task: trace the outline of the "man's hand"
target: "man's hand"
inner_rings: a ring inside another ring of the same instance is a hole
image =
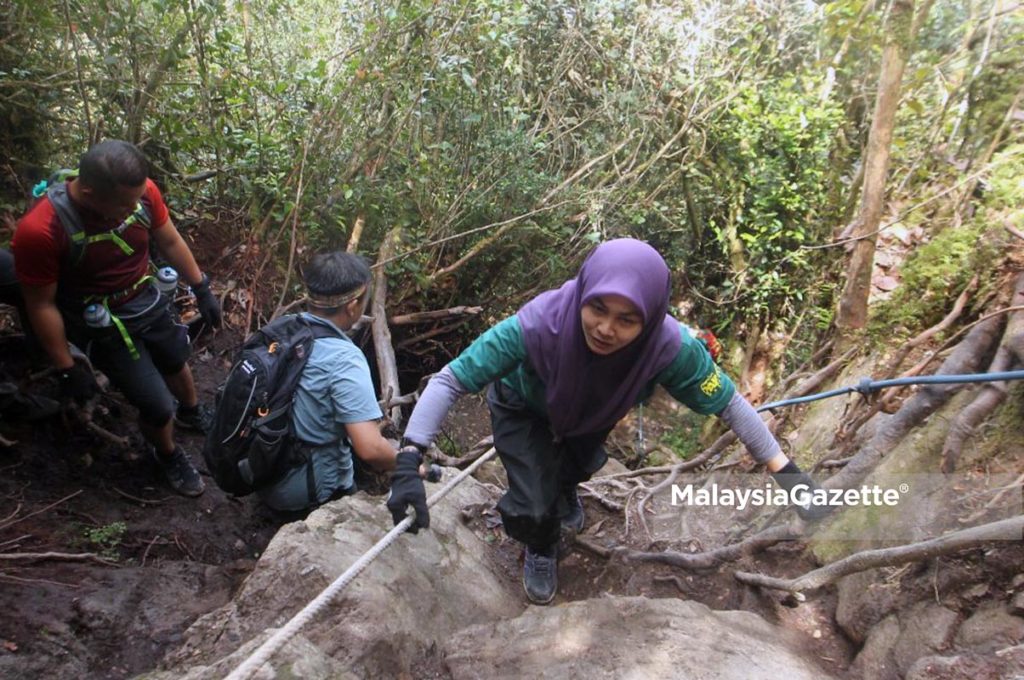
[[[59,371],[59,378],[62,397],[66,400],[74,399],[77,403],[84,403],[97,393],[98,387],[95,377],[89,368],[79,363],[75,363],[68,368]]]
[[[220,328],[222,324],[222,312],[220,304],[210,288],[209,278],[204,274],[200,283],[192,287],[200,314],[207,324],[214,328]]]
[[[415,520],[409,529],[409,533],[417,533],[420,528],[429,528],[430,519],[426,501],[426,493],[423,480],[420,473],[420,465],[422,461],[422,454],[413,446],[400,449],[396,457],[396,466],[392,476],[390,492],[386,504],[396,525],[405,519],[407,506],[412,506],[415,511]]]
[[[825,504],[814,504],[812,501],[815,491],[822,489],[809,475],[801,470],[794,461],[789,461],[786,466],[776,472],[772,473],[774,479],[790,496],[799,517],[805,521],[816,521],[822,519],[831,513],[834,508]]]

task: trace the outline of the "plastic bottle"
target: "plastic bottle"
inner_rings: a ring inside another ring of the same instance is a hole
[[[88,305],[83,312],[84,319],[87,326],[94,328],[103,328],[111,325],[111,320],[109,311],[105,306],[94,303]]]
[[[176,270],[168,265],[157,270],[155,278],[158,290],[163,294],[173,294],[177,287],[179,276]]]

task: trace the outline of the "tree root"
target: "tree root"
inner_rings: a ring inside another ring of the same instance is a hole
[[[850,488],[856,486],[910,431],[948,401],[963,385],[928,385],[916,393],[904,403],[901,409],[881,427],[867,443],[854,455],[843,469],[823,484],[827,488]],[[943,363],[937,372],[943,374],[972,373],[977,371],[981,357],[985,356],[995,341],[1001,327],[1000,318],[994,317],[975,327]]]
[[[899,411],[854,455],[846,460],[846,464],[842,470],[821,485],[827,489],[855,487],[910,431],[950,399],[962,385],[929,385],[907,400]],[[655,552],[640,552],[621,547],[612,549],[613,554],[629,559],[664,563],[686,569],[706,569],[762,551],[784,540],[800,538],[805,530],[805,524],[795,518],[783,525],[776,525],[763,530],[739,542],[701,553]],[[975,372],[981,357],[986,355],[996,338],[1001,325],[1000,316],[994,315],[975,326],[940,367],[938,373],[966,373]]]
[[[442,466],[451,467],[462,468],[473,462],[493,447],[493,436],[489,436],[476,443],[467,453],[460,457],[453,457],[445,454],[435,447],[431,449],[429,456],[431,458]]]
[[[879,380],[890,379],[896,374],[900,366],[911,352],[938,334],[948,329],[961,315],[971,294],[977,286],[978,277],[974,276],[958,297],[949,313],[937,324],[921,333],[903,345],[880,375]],[[893,389],[882,395],[875,395],[871,398],[860,401],[840,426],[833,440],[833,445],[846,441],[850,441],[857,430],[880,411],[886,409],[899,389]]]
[[[998,540],[1006,540],[1009,534],[1014,533],[1014,540],[1020,540],[1024,522],[1024,516],[1018,516],[951,533],[930,540],[889,548],[863,551],[793,579],[783,579],[760,574],[737,571],[734,575],[737,580],[750,585],[781,590],[799,594],[805,591],[812,591],[833,583],[843,576],[879,567],[922,561],[976,547]]]
[[[953,472],[961,455],[964,444],[973,434],[977,426],[983,421],[1005,400],[1007,393],[1007,385],[1005,381],[985,383],[974,400],[957,415],[951,425],[943,448],[941,470],[945,473]],[[1024,312],[1017,311],[1010,316],[997,352],[988,369],[990,373],[1002,372],[1024,364]],[[1017,280],[1011,305],[1015,306],[1024,305],[1024,273]]]

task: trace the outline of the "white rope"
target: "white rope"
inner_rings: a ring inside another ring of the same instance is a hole
[[[263,665],[291,638],[339,593],[367,566],[413,523],[414,518],[411,514],[394,527],[379,541],[342,574],[264,643],[228,676],[226,680],[247,680]],[[492,447],[472,464],[447,483],[436,493],[428,499],[427,506],[431,507],[485,462],[493,458],[497,451]]]

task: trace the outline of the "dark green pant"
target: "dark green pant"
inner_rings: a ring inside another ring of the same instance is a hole
[[[498,504],[507,536],[533,547],[542,548],[555,543],[559,539],[560,521],[570,510],[564,496],[563,490],[588,479],[606,463],[607,455],[603,445],[609,431],[562,439],[556,439],[548,420],[528,409],[520,395],[499,383],[493,383],[486,394],[491,416],[495,447],[507,473],[509,488]]]

